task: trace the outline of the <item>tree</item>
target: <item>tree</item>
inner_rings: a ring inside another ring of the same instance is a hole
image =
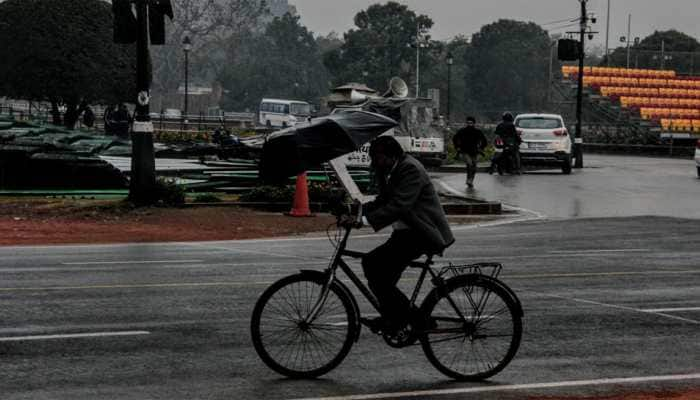
[[[385,89],[390,78],[396,75],[411,83],[414,79],[416,49],[409,46],[416,44],[417,30],[425,35],[433,25],[433,21],[427,16],[417,14],[404,5],[391,1],[385,4],[375,4],[360,12],[354,18],[355,28],[344,34],[344,42],[342,46],[325,54],[323,62],[333,75],[335,84],[363,80],[363,72],[367,72],[366,84],[378,90]],[[425,36],[427,42],[430,36]]]
[[[675,30],[657,31],[641,40],[638,45],[631,45],[630,52],[630,67],[634,68],[655,69],[660,69],[662,64],[661,57],[662,41],[663,43],[665,59],[663,63],[665,69],[672,69],[678,72],[691,73],[698,68],[694,65],[700,61],[693,53],[700,51],[700,43],[693,37]],[[627,67],[627,46],[616,48],[610,55],[611,66]]]
[[[465,53],[465,63],[467,68],[465,79],[468,92],[468,107],[494,118],[505,110],[525,110],[536,111],[544,106],[546,99],[550,39],[546,31],[536,24],[503,19],[483,27],[473,36],[471,45]]]
[[[328,92],[328,74],[321,61],[320,51],[312,33],[299,23],[299,17],[287,14],[280,18],[275,18],[267,27],[263,35],[255,35],[251,33],[247,40],[250,45],[239,48],[238,57],[227,61],[227,67],[219,77],[225,90],[224,103],[225,108],[237,110],[256,108],[262,97],[274,97],[291,98],[316,102],[318,98]]]
[[[452,40],[445,42],[433,41],[426,52],[421,56],[421,87],[436,88],[440,90],[440,114],[447,117],[448,97],[448,72],[447,58],[450,53],[453,58],[453,64],[450,69],[450,118],[452,123],[464,121],[466,104],[465,82],[463,78],[466,72],[465,65],[465,54],[469,47],[469,40],[462,36],[457,36]]]
[[[83,109],[82,104],[119,102],[135,98],[135,47],[113,44],[111,4],[100,0],[8,0],[0,4],[0,51],[0,77],[0,95],[30,100],[51,102],[55,123],[60,124],[59,106],[66,105],[65,126],[72,129]]]
[[[258,0],[171,0],[176,16],[168,31],[166,45],[157,47],[152,50],[155,65],[153,90],[164,94],[175,93],[184,78],[183,53],[182,43],[185,37],[189,37],[193,45],[190,55],[190,74],[195,80],[212,81],[220,74],[226,62],[237,57],[239,47],[246,45],[245,40],[250,36],[250,32],[260,28],[263,18],[268,14],[266,2]]]
[[[316,40],[319,50],[323,54],[338,49],[343,45],[343,40],[339,36],[337,32],[332,31],[325,36],[317,36]]]

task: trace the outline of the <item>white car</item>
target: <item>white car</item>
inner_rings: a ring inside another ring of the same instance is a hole
[[[540,166],[559,166],[564,174],[570,174],[572,169],[572,140],[562,117],[555,114],[520,114],[514,119],[514,124],[522,140],[520,147],[521,162],[523,166],[533,165]]]
[[[694,155],[696,165],[697,175],[699,179],[700,177],[700,140],[699,138],[696,144],[695,157]]]

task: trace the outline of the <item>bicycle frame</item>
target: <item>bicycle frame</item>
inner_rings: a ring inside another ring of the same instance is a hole
[[[332,284],[336,278],[337,269],[340,268],[367,299],[377,312],[380,312],[380,306],[376,297],[353,271],[347,263],[343,260],[343,256],[355,258],[362,258],[366,253],[346,249],[347,242],[352,229],[347,227],[345,232],[336,249],[326,271],[328,275],[328,280],[325,284],[320,296],[316,303],[305,319],[305,322],[311,323],[315,320],[326,301],[328,295]],[[445,283],[445,279],[437,273],[430,267],[433,263],[431,254],[425,261],[411,261],[407,266],[411,268],[420,268],[421,272],[410,299],[410,305],[414,306],[427,274],[431,274],[431,280],[435,287],[440,287]],[[461,319],[466,322],[467,320],[457,305],[448,294],[446,297]]]

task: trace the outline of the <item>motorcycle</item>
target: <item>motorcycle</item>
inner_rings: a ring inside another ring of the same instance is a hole
[[[516,157],[517,157],[517,150],[515,145],[510,143],[505,143],[499,136],[495,140],[494,144],[496,148],[501,150],[500,154],[496,153],[492,159],[492,164],[490,168],[489,173],[497,171],[499,175],[503,175],[504,173],[513,174],[520,174],[520,171]]]

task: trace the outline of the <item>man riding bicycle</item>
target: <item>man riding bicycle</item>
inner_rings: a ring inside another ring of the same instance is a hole
[[[455,241],[436,191],[423,165],[410,155],[405,154],[399,143],[392,136],[380,136],[371,143],[369,153],[371,160],[371,167],[375,171],[379,192],[376,199],[364,205],[363,223],[370,225],[376,232],[392,224],[393,232],[387,241],[364,256],[362,260],[362,266],[370,288],[379,301],[381,317],[365,322],[372,330],[385,331],[397,331],[411,324],[415,328],[420,328],[426,323],[424,317],[410,309],[409,300],[396,285],[409,262],[425,254],[440,254]]]

